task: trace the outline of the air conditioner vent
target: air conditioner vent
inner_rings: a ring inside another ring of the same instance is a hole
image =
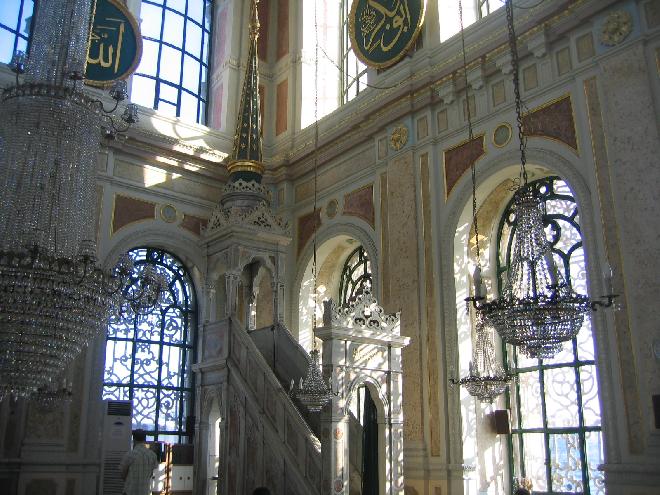
[[[132,406],[130,401],[108,401],[107,410],[107,415],[122,416],[131,416],[131,408]]]

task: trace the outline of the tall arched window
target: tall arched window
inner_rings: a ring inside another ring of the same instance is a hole
[[[161,304],[148,313],[130,318],[112,321],[108,326],[103,391],[103,399],[122,400],[131,400],[133,405],[133,426],[147,431],[154,440],[180,444],[188,433],[186,429],[186,417],[191,415],[193,387],[193,377],[190,369],[194,355],[194,332],[196,313],[193,286],[188,272],[180,261],[165,251],[149,248],[139,248],[130,251],[129,255],[134,262],[136,275],[149,265],[165,276],[168,282],[168,288]]]
[[[7,63],[11,61],[13,54],[17,51],[27,52],[33,14],[34,4],[34,0],[3,0],[0,10],[0,62]]]
[[[507,396],[507,405],[512,413],[512,426],[509,442],[511,478],[530,478],[534,494],[604,494],[603,478],[597,467],[603,460],[603,449],[600,408],[593,339],[590,322],[587,317],[577,337],[572,341],[564,344],[562,351],[551,359],[530,359],[509,346],[505,351],[505,365],[518,377]],[[586,272],[579,213],[575,200],[567,184],[558,177],[548,177],[531,183],[543,199],[545,208],[544,225],[556,264],[565,279],[577,292],[586,294]],[[517,224],[511,201],[506,208],[499,226],[497,264],[500,288],[510,262],[512,240],[516,233]]]
[[[358,246],[347,258],[342,269],[340,284],[340,301],[341,305],[346,305],[351,302],[366,289],[371,289],[372,283],[371,264],[366,252],[362,246]]]
[[[346,103],[355,97],[366,87],[367,79],[367,67],[356,56],[352,48],[349,33],[348,24],[352,1],[350,0],[341,0],[342,29],[341,64],[342,71],[341,78],[341,104]]]
[[[143,42],[142,59],[133,78],[131,97],[133,102],[191,122],[205,123],[207,98],[207,76],[212,17],[212,0],[142,0],[140,13]]]

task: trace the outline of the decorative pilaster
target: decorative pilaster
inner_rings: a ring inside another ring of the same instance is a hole
[[[235,316],[236,315],[238,300],[238,289],[240,281],[240,274],[235,272],[225,272],[226,294],[225,317]]]

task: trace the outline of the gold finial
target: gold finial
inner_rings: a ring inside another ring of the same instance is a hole
[[[258,17],[257,5],[259,2],[259,0],[253,0],[251,10],[250,34],[251,40],[255,40],[258,38],[260,25]]]

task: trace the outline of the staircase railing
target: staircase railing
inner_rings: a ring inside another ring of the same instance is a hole
[[[308,485],[316,489],[313,493],[320,492],[321,470],[321,444],[304,417],[288,395],[288,388],[283,387],[280,378],[276,376],[265,354],[260,350],[251,336],[241,328],[236,320],[231,319],[228,325],[229,332],[227,362],[230,372],[230,378],[235,371],[240,375],[240,381],[252,391],[252,396],[271,424],[280,439],[287,447],[290,454],[298,462],[298,466]],[[282,351],[287,344],[280,344],[280,350]],[[279,366],[281,370],[289,368],[286,366]],[[291,351],[292,355],[298,351]],[[277,363],[280,359],[272,361]]]
[[[309,355],[293,336],[282,322],[270,326],[248,332],[251,338],[283,387],[289,391],[292,380],[297,387],[301,377],[305,377],[310,359]],[[318,414],[310,414],[306,409],[295,397],[290,397],[311,429],[318,436],[320,432],[320,423]]]

